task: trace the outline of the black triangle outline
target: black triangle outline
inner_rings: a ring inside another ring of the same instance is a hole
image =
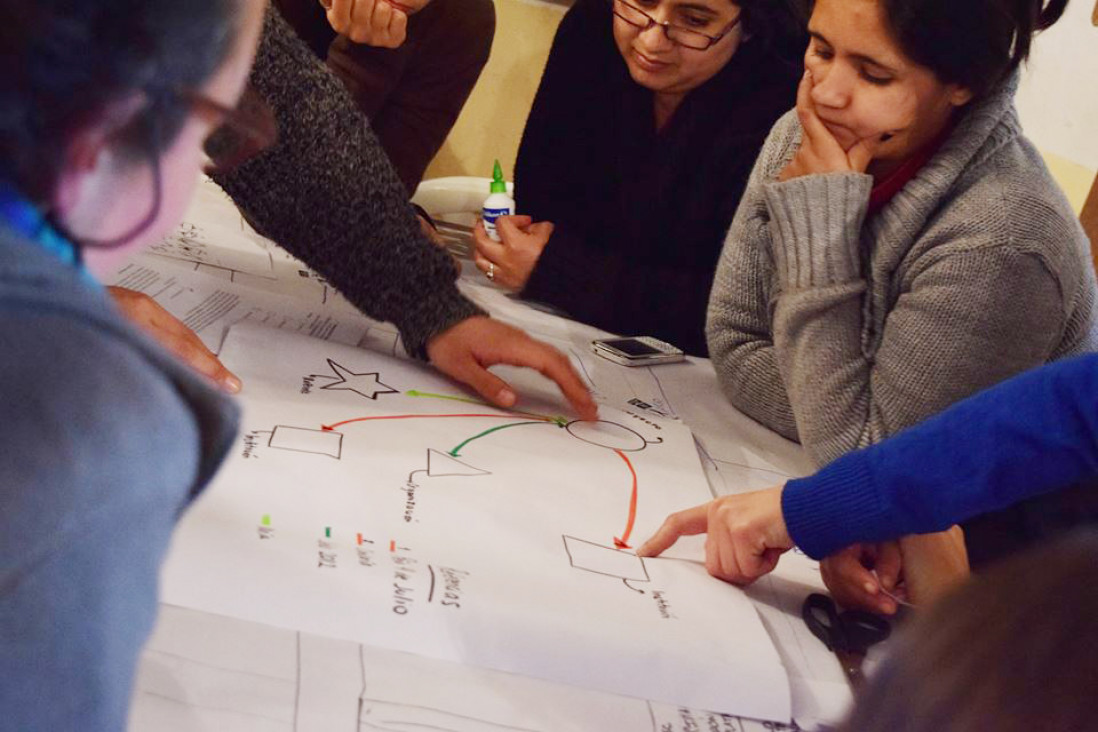
[[[458,459],[444,451],[428,448],[427,451],[427,477],[476,477],[484,475],[491,475],[491,472],[471,465]],[[457,463],[476,472],[472,474],[466,473],[443,473],[431,472],[431,453],[437,454],[449,461]]]

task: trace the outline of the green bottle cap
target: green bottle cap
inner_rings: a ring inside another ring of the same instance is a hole
[[[507,193],[506,181],[505,181],[499,160],[497,159],[494,164],[493,177],[490,187],[490,193]]]

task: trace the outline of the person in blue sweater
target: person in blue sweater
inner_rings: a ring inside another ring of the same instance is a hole
[[[84,255],[103,255],[158,241],[181,217],[203,162],[202,143],[219,125],[228,124],[255,131],[236,107],[257,45],[265,3],[242,0],[101,0],[92,2],[0,0],[0,42],[6,61],[0,83],[0,444],[0,730],[124,730],[137,656],[156,616],[158,571],[177,518],[203,489],[234,442],[238,409],[206,379],[145,337],[121,316],[107,292],[84,270]]]
[[[707,567],[713,576],[745,586],[775,569],[781,554],[796,545],[812,558],[822,559],[853,545],[939,531],[970,518],[998,511],[1032,498],[1098,481],[1098,354],[1089,354],[1034,369],[975,395],[879,444],[842,456],[813,475],[761,491],[732,495],[671,515],[651,539],[640,548],[638,556],[658,556],[683,535],[707,532]],[[882,592],[876,577],[866,569],[859,579],[869,603],[885,613],[895,611],[895,601]]]

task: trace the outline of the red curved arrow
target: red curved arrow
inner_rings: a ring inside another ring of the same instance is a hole
[[[514,418],[515,414],[424,414],[402,415],[378,416],[357,418],[345,420],[328,425],[322,425],[321,429],[324,431],[332,431],[336,428],[346,424],[365,421],[406,419],[425,418],[467,418],[476,417],[510,419]],[[553,421],[553,418],[531,418],[541,421]]]
[[[632,476],[632,490],[626,527],[621,537],[615,537],[614,542],[615,546],[620,549],[627,549],[631,548],[628,543],[635,521],[637,507],[638,493],[638,484],[636,472],[631,462],[622,450],[613,450],[626,464]]]

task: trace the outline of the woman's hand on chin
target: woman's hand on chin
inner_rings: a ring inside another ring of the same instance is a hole
[[[803,135],[800,147],[792,160],[778,175],[778,181],[785,181],[808,175],[850,172],[864,173],[873,159],[875,152],[885,136],[876,134],[858,141],[846,151],[818,115],[811,94],[813,80],[811,71],[806,69],[798,88],[796,110],[803,129]]]

